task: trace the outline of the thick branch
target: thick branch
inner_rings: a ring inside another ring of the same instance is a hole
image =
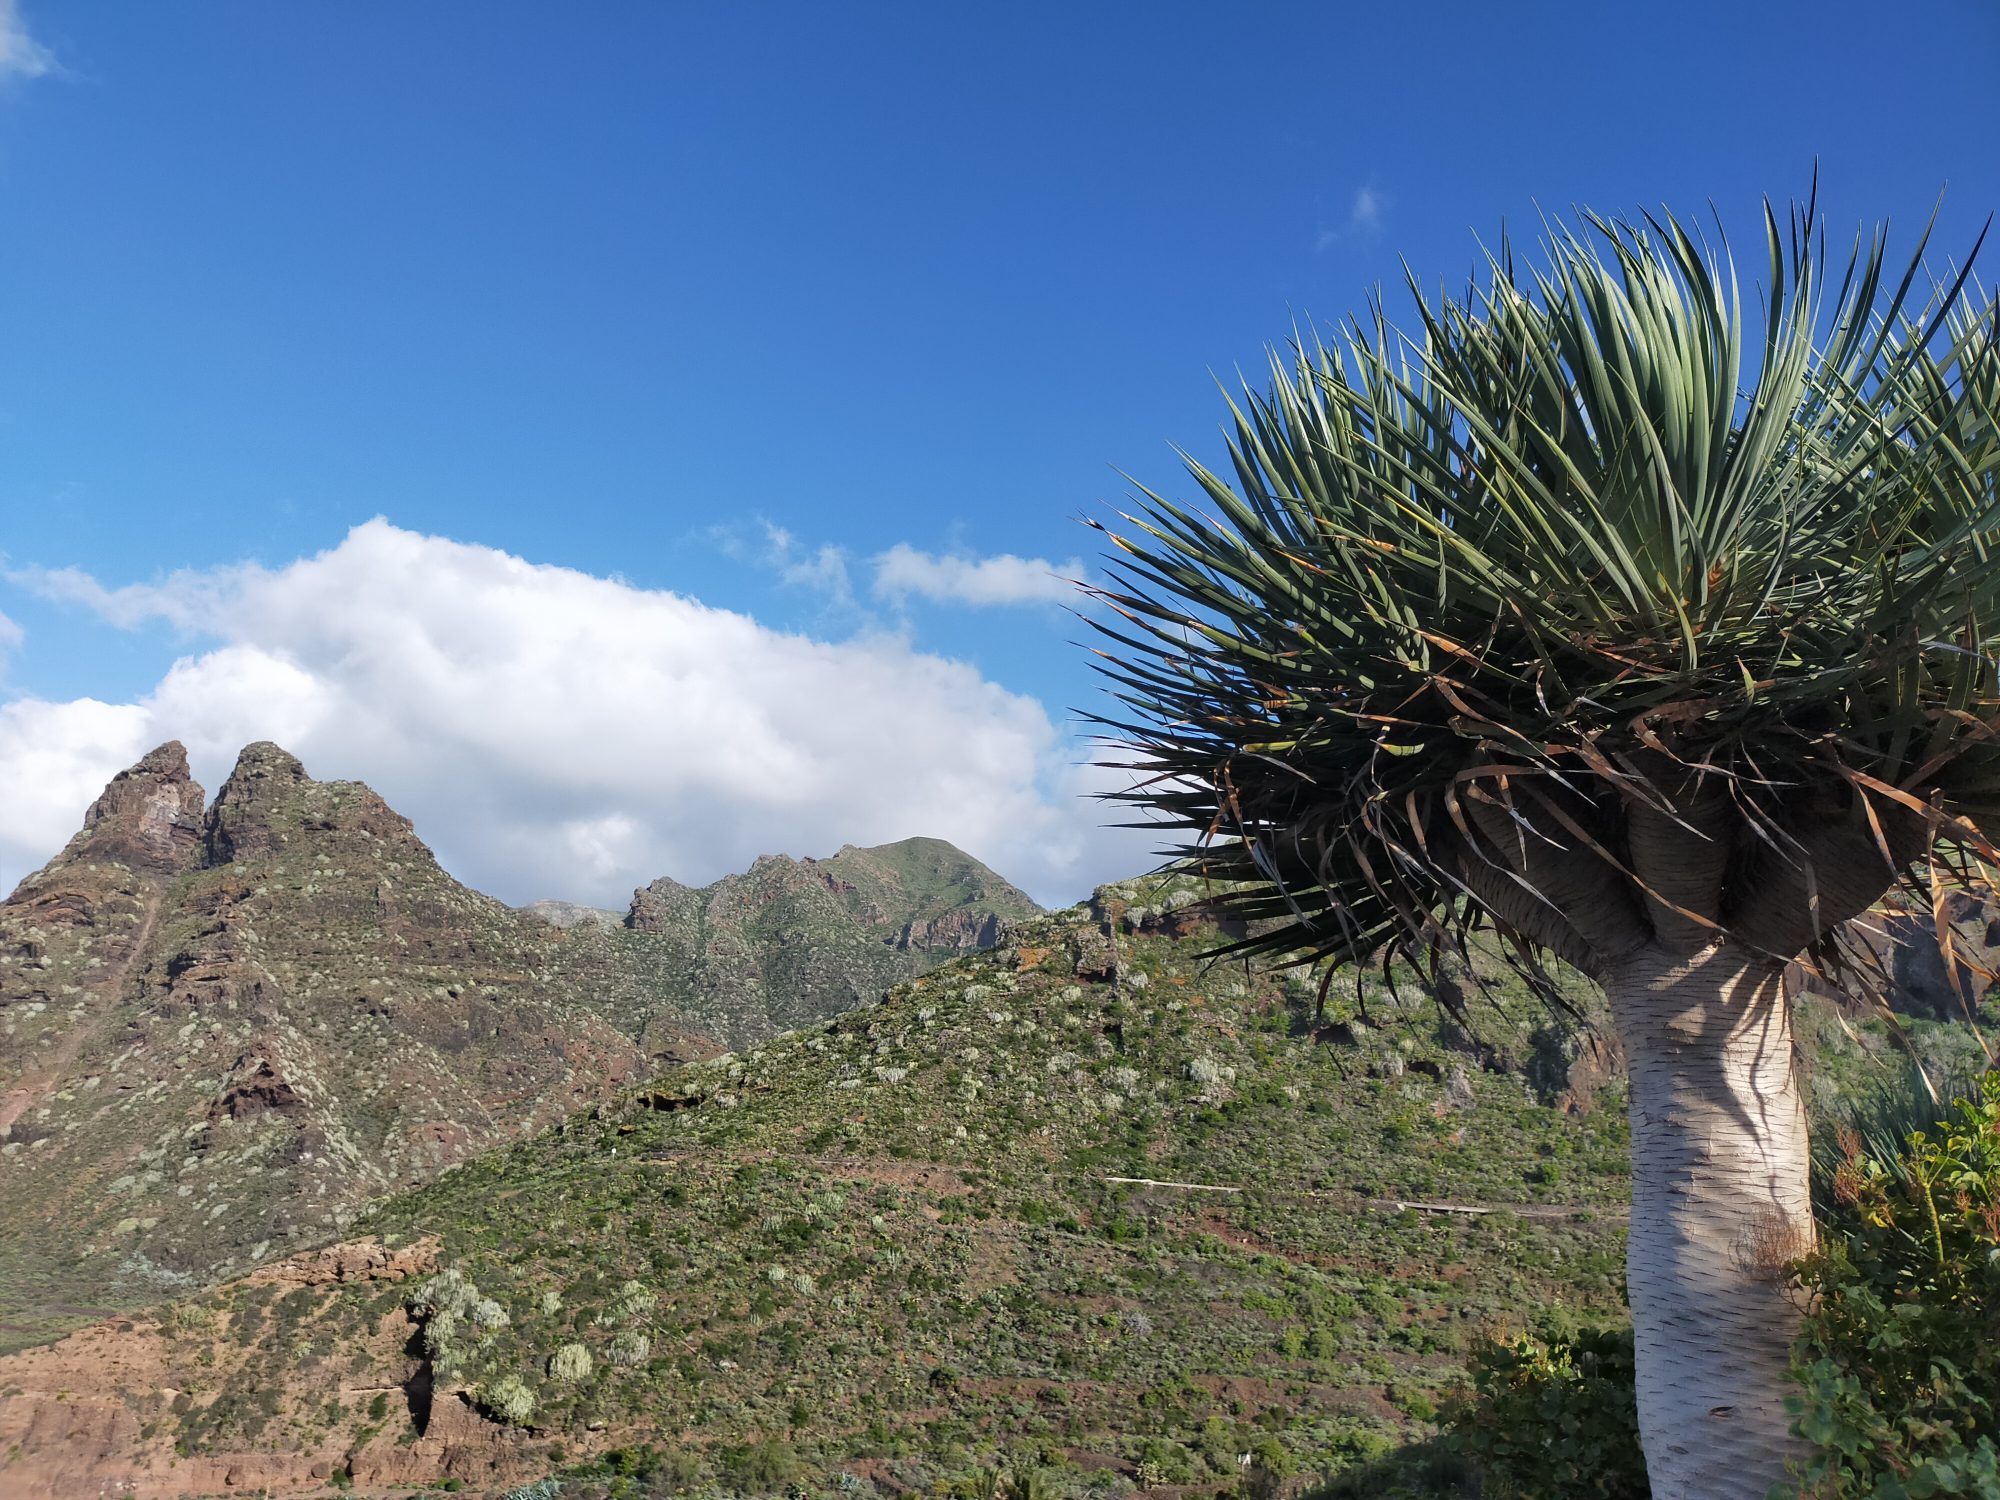
[[[1795,956],[1875,905],[1923,847],[1923,820],[1884,799],[1874,801],[1872,821],[1865,794],[1857,792],[1841,801],[1825,797],[1787,817],[1776,840],[1781,848],[1764,847],[1743,880],[1729,924],[1737,940],[1782,960]]]
[[[1705,946],[1717,938],[1723,915],[1724,884],[1741,815],[1721,775],[1704,773],[1650,752],[1635,767],[1671,812],[1640,795],[1628,796],[1627,822],[1630,857],[1647,919],[1662,944],[1679,952]]]
[[[1461,851],[1459,874],[1466,888],[1501,926],[1512,931],[1532,945],[1544,948],[1581,972],[1596,978],[1602,969],[1595,953],[1552,905],[1525,887],[1511,871],[1469,849]]]
[[[1463,801],[1477,836],[1477,846],[1462,855],[1467,886],[1499,919],[1592,977],[1601,974],[1607,964],[1646,943],[1650,934],[1628,895],[1628,883],[1602,855],[1585,846],[1576,834],[1562,828],[1546,803],[1537,806],[1537,798],[1517,795],[1511,799],[1512,810],[1472,796]],[[1580,827],[1590,809],[1573,797],[1576,807],[1562,809]]]

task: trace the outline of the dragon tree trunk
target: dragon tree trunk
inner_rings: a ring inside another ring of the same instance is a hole
[[[1800,1450],[1787,1429],[1788,1358],[1801,1311],[1789,1293],[1788,1264],[1813,1244],[1807,1132],[1779,966],[1724,941],[1677,954],[1649,946],[1621,960],[1603,980],[1629,1058],[1633,1198],[1628,1250],[1628,1291],[1635,1330],[1640,1427],[1655,1500],[1762,1500]]]

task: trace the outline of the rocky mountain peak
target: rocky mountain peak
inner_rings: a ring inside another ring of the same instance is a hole
[[[209,811],[204,835],[209,863],[218,864],[273,855],[301,836],[351,835],[420,847],[408,819],[392,810],[373,790],[358,782],[315,782],[299,759],[272,742],[261,741],[246,745]]]
[[[148,873],[171,874],[193,863],[200,849],[204,790],[192,779],[184,745],[170,740],[115,776],[85,814],[83,828],[60,857],[67,862],[119,863]]]
[[[310,780],[301,760],[270,740],[248,743],[240,752],[231,780],[273,778],[294,781]]]

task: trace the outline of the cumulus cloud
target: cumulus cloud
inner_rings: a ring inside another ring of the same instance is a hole
[[[511,902],[555,895],[621,907],[632,887],[662,874],[704,883],[769,852],[806,854],[924,834],[949,839],[1048,902],[1078,899],[1093,883],[1148,867],[1152,840],[1100,826],[1119,812],[1085,798],[1118,774],[1083,764],[1037,700],[1001,689],[968,664],[918,650],[903,638],[866,633],[838,643],[782,632],[696,600],[403,530],[379,519],[355,528],[337,548],[281,567],[233,566],[115,589],[74,571],[13,574],[17,581],[132,628],[192,632],[207,648],[180,658],[151,691],[131,704],[23,699],[0,706],[0,777],[23,798],[0,828],[0,861],[8,884],[59,848],[105,780],[159,741],[181,738],[211,794],[246,741],[275,739],[321,777],[365,779],[409,817],[456,875]],[[1007,597],[1006,576],[978,586]]]
[[[900,543],[875,558],[874,593],[879,597],[900,602],[913,595],[936,602],[988,606],[1076,602],[1075,581],[1083,577],[1083,563],[1075,557],[1058,564],[1039,558],[1024,558],[1009,554],[981,558],[933,554]]]
[[[0,0],[0,79],[33,79],[56,73],[60,67],[51,51],[31,37],[16,0]]]

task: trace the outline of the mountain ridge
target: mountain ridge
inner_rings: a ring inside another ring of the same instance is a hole
[[[669,937],[637,931],[563,930],[463,886],[442,869],[408,820],[362,783],[313,780],[298,759],[269,741],[249,744],[211,803],[190,774],[184,747],[170,741],[112,779],[63,850],[0,905],[0,1189],[12,1211],[0,1225],[0,1346],[30,1340],[81,1312],[123,1305],[241,1271],[297,1244],[335,1236],[365,1201],[428,1176],[481,1149],[535,1131],[647,1074],[870,999],[930,961],[872,939],[808,961],[766,958],[774,933],[722,930],[718,952],[683,952]],[[746,895],[738,927],[760,915]]]

